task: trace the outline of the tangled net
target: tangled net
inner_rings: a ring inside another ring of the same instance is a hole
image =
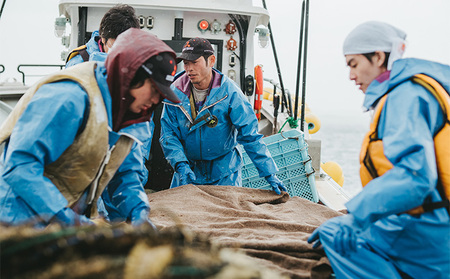
[[[155,232],[150,226],[133,227],[127,224],[116,224],[110,227],[100,226],[93,226],[62,228],[56,225],[49,226],[44,230],[39,230],[28,226],[18,227],[0,226],[0,278],[112,278],[138,279],[143,278],[253,278],[284,278],[274,271],[261,266],[242,253],[233,248],[222,248],[210,241],[208,237],[192,233],[182,228],[176,228],[159,233]]]

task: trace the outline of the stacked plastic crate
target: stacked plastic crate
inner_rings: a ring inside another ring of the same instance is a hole
[[[298,196],[317,203],[319,199],[315,185],[315,180],[314,169],[312,168],[311,159],[308,153],[307,143],[305,142],[303,132],[296,130],[289,131],[263,138],[275,162],[279,169],[277,176],[285,185],[290,196]],[[242,153],[243,158],[242,179],[243,187],[271,190],[271,187],[263,177],[259,177],[259,173],[242,146],[238,146]]]

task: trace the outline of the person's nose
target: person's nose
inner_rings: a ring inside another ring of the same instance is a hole
[[[152,94],[151,98],[150,99],[151,104],[154,105],[158,104],[160,101],[162,99],[160,94],[158,93],[156,94]]]
[[[351,70],[350,69],[349,78],[349,79],[353,81],[354,80],[356,80],[356,74]]]

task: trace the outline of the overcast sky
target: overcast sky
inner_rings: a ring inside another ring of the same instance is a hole
[[[319,115],[361,115],[361,107],[363,95],[348,79],[348,72],[342,52],[342,43],[348,33],[357,25],[368,20],[379,20],[388,22],[404,30],[408,35],[407,39],[408,43],[405,56],[423,58],[450,64],[450,0],[310,0],[307,88],[307,101],[312,111]],[[6,67],[6,72],[0,75],[0,81],[4,81],[7,77],[14,77],[20,80],[21,76],[16,71],[17,65],[22,63],[61,64],[60,54],[63,49],[58,38],[54,37],[53,28],[54,20],[58,15],[57,0],[7,0],[0,22],[0,63]],[[296,74],[298,54],[298,41],[300,20],[301,0],[266,0],[269,12],[285,86],[294,94],[296,90]],[[273,58],[270,57],[271,47],[255,51],[255,61],[264,65],[264,76],[276,80],[277,76]],[[261,5],[259,0],[253,2]]]
[[[307,72],[307,101],[313,112],[319,115],[338,115],[344,112],[356,116],[361,115],[361,108],[363,95],[348,78],[349,72],[342,54],[342,45],[345,38],[350,31],[359,24],[369,20],[385,21],[403,30],[408,34],[405,57],[416,57],[450,64],[450,1],[445,0],[310,0]],[[273,34],[278,52],[286,87],[295,93],[296,83],[296,74],[298,54],[298,42],[300,21],[299,17],[302,0],[286,0],[280,1],[266,0],[268,10],[271,14],[271,22]],[[258,55],[259,50],[255,56],[265,65],[265,76],[277,77],[273,67],[268,65],[271,61],[264,55]],[[264,51],[270,52],[270,47]]]

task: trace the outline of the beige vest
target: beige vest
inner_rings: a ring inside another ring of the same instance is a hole
[[[0,144],[9,138],[15,125],[37,90],[44,84],[62,80],[72,80],[78,83],[88,93],[90,106],[86,126],[82,133],[77,136],[73,142],[56,161],[44,167],[44,175],[51,180],[67,200],[69,207],[77,207],[79,213],[89,215],[89,212],[84,212],[88,204],[92,205],[90,215],[94,217],[97,213],[96,203],[98,198],[130,151],[134,140],[122,134],[116,144],[109,149],[108,138],[108,119],[102,96],[96,80],[95,74],[96,62],[87,62],[69,68],[44,78],[34,85],[24,94],[0,128]],[[86,189],[88,189],[87,199],[79,201]]]

